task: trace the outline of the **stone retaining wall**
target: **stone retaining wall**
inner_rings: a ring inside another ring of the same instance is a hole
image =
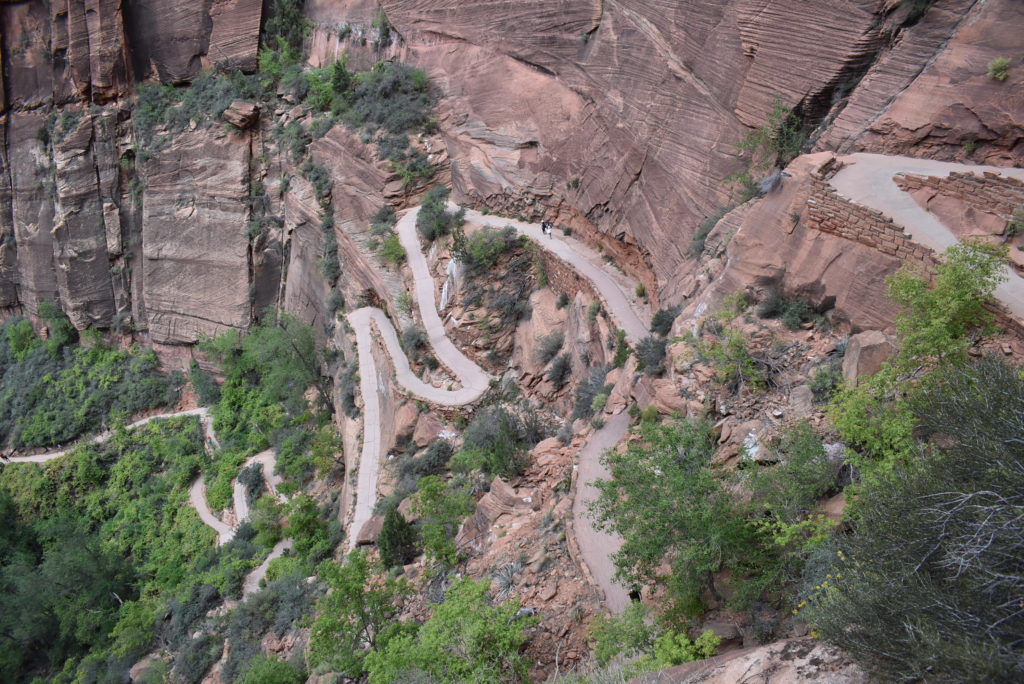
[[[807,201],[807,223],[810,228],[851,240],[873,248],[885,254],[907,261],[916,262],[930,269],[935,263],[935,256],[931,249],[915,243],[898,225],[881,213],[840,196],[827,180],[827,174],[818,173],[812,180],[812,192]]]
[[[924,188],[929,188],[941,195],[961,200],[976,210],[995,215],[1008,221],[1016,211],[1024,210],[1024,181],[987,171],[982,175],[966,172],[955,172],[946,177],[922,176],[910,174],[900,174],[894,177],[894,181],[902,190],[910,192]]]

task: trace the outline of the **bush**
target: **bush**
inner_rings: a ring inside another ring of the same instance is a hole
[[[556,308],[561,309],[565,308],[569,303],[570,299],[567,293],[561,292],[556,302]]]
[[[393,505],[386,512],[377,544],[380,554],[381,562],[388,568],[405,565],[411,562],[417,555],[416,536],[414,528]]]
[[[1024,622],[1019,604],[1024,573],[1024,528],[1018,523],[1021,512],[1020,494],[1024,489],[1024,434],[1020,418],[1024,413],[1024,384],[1019,369],[992,358],[972,364],[943,366],[941,381],[927,385],[910,403],[925,436],[939,434],[946,437],[920,450],[917,457],[865,484],[859,498],[853,534],[838,538],[827,580],[813,597],[805,616],[826,639],[838,645],[885,681],[1018,681],[1023,673],[1018,645]]]
[[[361,127],[371,130],[382,128],[392,133],[400,133],[416,129],[427,130],[431,128],[430,112],[433,106],[433,100],[428,91],[427,75],[421,70],[399,62],[380,62],[370,71],[359,75],[352,93],[352,104],[342,115],[351,127]]]
[[[560,331],[555,331],[539,339],[536,353],[537,361],[543,365],[547,365],[558,353],[561,349],[564,342],[564,333]]]
[[[497,263],[501,255],[520,242],[515,228],[510,226],[501,229],[485,226],[468,237],[459,229],[455,229],[452,250],[454,255],[464,263],[472,274],[481,274],[493,268]]]
[[[403,347],[409,354],[418,359],[422,351],[427,348],[429,341],[426,332],[421,328],[414,325],[410,325],[405,328],[402,333],[401,339]]]
[[[397,235],[389,235],[380,243],[379,252],[380,256],[385,263],[398,266],[405,262],[407,256],[399,238]]]
[[[116,350],[99,343],[90,348],[66,345],[71,333],[60,332],[45,343],[23,351],[22,360],[18,361],[6,335],[0,338],[0,346],[6,359],[2,383],[7,390],[0,397],[0,439],[19,447],[44,446],[68,442],[87,432],[99,429],[116,414],[131,416],[145,409],[172,404],[177,400],[178,389],[171,379],[160,374],[158,359],[152,349],[141,352]],[[65,339],[61,346],[48,346],[57,339]],[[3,331],[20,324],[4,323]]]
[[[418,630],[405,630],[390,640],[382,650],[367,654],[366,661],[370,682],[427,681],[442,683],[474,682],[524,681],[528,670],[528,661],[519,651],[527,639],[526,630],[536,624],[536,618],[517,616],[518,602],[493,605],[488,596],[489,582],[477,582],[463,577],[446,590],[443,602],[436,604],[433,614]]]
[[[290,664],[267,656],[257,656],[248,664],[242,677],[238,680],[239,684],[302,684],[307,680],[304,673]]]
[[[750,482],[754,504],[782,522],[795,523],[821,498],[832,490],[836,484],[840,464],[830,461],[821,441],[807,422],[803,421],[788,429],[782,436],[776,448],[782,460],[778,465],[766,468],[755,467],[752,471]]]
[[[450,234],[455,225],[461,225],[462,220],[461,213],[452,213],[447,210],[448,189],[442,186],[435,186],[425,194],[416,222],[417,230],[422,238],[429,243],[442,236]]]
[[[453,471],[462,472],[478,469],[491,476],[498,475],[507,478],[522,473],[525,466],[525,453],[531,445],[529,438],[537,436],[528,434],[527,426],[520,417],[501,406],[490,406],[478,412],[464,432],[463,448],[450,460]]]
[[[567,382],[572,370],[572,366],[569,354],[565,353],[558,356],[552,364],[547,373],[547,378],[554,386],[556,390],[561,389]]]
[[[220,659],[223,649],[223,640],[216,634],[203,634],[185,644],[175,658],[174,671],[179,680],[188,684],[196,684],[201,681],[210,667]]]
[[[656,312],[652,318],[650,329],[653,333],[662,336],[666,336],[671,330],[672,325],[682,309],[678,307],[672,307],[674,308],[662,309]]]
[[[708,236],[722,218],[730,211],[732,207],[721,207],[704,219],[691,239],[689,250],[689,255],[696,258],[701,256],[705,248],[705,242]]]
[[[589,375],[581,382],[577,389],[573,415],[573,419],[588,418],[593,415],[593,402],[598,395],[610,393],[612,387],[604,384],[609,368],[605,366],[600,366],[593,369]]]
[[[823,402],[828,401],[842,382],[841,364],[836,360],[824,364],[813,371],[809,385],[816,401]]]
[[[767,383],[767,376],[762,363],[749,353],[747,338],[738,330],[723,328],[720,334],[720,339],[712,342],[700,342],[696,345],[700,358],[709,361],[716,369],[716,379],[731,392],[736,393],[745,382],[755,388],[764,388]]]
[[[648,336],[642,340],[637,344],[636,353],[637,358],[640,369],[649,375],[659,376],[665,372],[664,364],[666,353],[666,340],[652,336]]]
[[[197,362],[193,360],[190,364],[189,369],[189,379],[197,395],[200,405],[209,407],[217,403],[220,397],[220,388],[210,374],[202,370]]]
[[[772,289],[758,306],[757,313],[759,317],[767,319],[778,318],[788,330],[798,330],[803,324],[811,319],[812,310],[808,302],[802,299],[792,299],[785,297],[779,290]]]
[[[996,58],[989,62],[987,68],[987,74],[989,77],[999,81],[1003,81],[1007,79],[1009,74],[1009,70],[1011,62],[1008,58]]]

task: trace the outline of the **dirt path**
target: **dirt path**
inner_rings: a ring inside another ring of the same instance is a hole
[[[935,215],[922,208],[912,196],[899,188],[892,177],[901,173],[929,176],[946,177],[952,172],[966,172],[980,174],[987,171],[1024,180],[1024,169],[971,165],[907,157],[862,153],[857,153],[839,158],[847,164],[829,182],[842,196],[883,213],[904,229],[914,241],[939,253],[957,243],[957,237]],[[1016,316],[1024,319],[1024,280],[1013,270],[1005,269],[1009,279],[996,289],[996,297]]]
[[[356,334],[361,392],[364,404],[363,437],[353,515],[349,525],[350,548],[354,548],[358,533],[373,514],[381,460],[381,393],[387,391],[387,383],[371,352],[375,337],[382,343],[390,358],[398,384],[420,399],[443,406],[463,406],[477,400],[487,391],[491,378],[451,342],[437,309],[436,287],[415,228],[419,207],[403,214],[396,226],[414,278],[414,293],[428,337],[438,360],[457,377],[461,387],[453,390],[432,387],[415,375],[399,342],[396,330],[384,311],[369,306],[350,312],[348,319]],[[634,284],[605,263],[600,254],[580,242],[562,235],[545,235],[538,225],[467,211],[466,218],[472,222],[502,227],[510,225],[575,269],[592,283],[612,317],[634,344],[648,334],[647,313],[634,295]],[[608,607],[616,613],[624,609],[629,600],[623,588],[613,582],[614,568],[609,557],[622,544],[617,538],[596,531],[586,513],[585,501],[594,497],[593,481],[605,474],[598,461],[602,453],[619,442],[629,429],[629,419],[625,413],[611,419],[605,427],[595,433],[580,454],[580,471],[574,513],[581,552],[605,595]]]

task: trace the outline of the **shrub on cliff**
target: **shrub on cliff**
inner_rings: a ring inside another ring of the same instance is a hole
[[[1019,650],[1024,623],[1020,602],[1024,586],[1024,529],[1019,522],[1024,510],[1024,421],[1024,384],[1019,369],[992,358],[967,365],[943,367],[942,381],[929,386],[912,398],[909,408],[916,416],[923,435],[937,434],[943,437],[917,451],[917,457],[867,483],[860,494],[852,534],[838,537],[827,577],[821,577],[804,617],[822,636],[845,649],[886,681],[1020,681],[1024,672]]]
[[[416,226],[421,237],[429,243],[442,236],[447,235],[452,232],[453,227],[462,223],[462,212],[451,212],[447,210],[447,201],[450,192],[445,186],[436,186],[428,191],[424,196],[421,208],[417,217]]]

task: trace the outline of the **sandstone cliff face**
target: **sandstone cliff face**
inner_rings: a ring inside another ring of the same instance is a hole
[[[682,303],[705,283],[688,251],[690,237],[704,216],[729,203],[728,176],[747,167],[735,148],[745,132],[765,121],[776,97],[815,125],[817,149],[882,151],[955,158],[976,147],[974,158],[1000,164],[1020,162],[1021,68],[1002,84],[984,75],[988,60],[1011,53],[1024,27],[1024,8],[1009,0],[936,0],[922,17],[909,17],[911,4],[888,0],[824,1],[808,9],[782,0],[651,2],[388,0],[382,3],[396,40],[379,47],[373,20],[379,5],[367,0],[308,0],[310,63],[325,64],[344,52],[360,67],[387,56],[405,59],[427,68],[439,93],[437,117],[456,199],[529,218],[547,217],[602,245],[606,253],[645,283],[655,305]],[[133,140],[127,96],[138,78],[187,83],[201,68],[223,65],[254,69],[262,7],[256,0],[205,0],[199,3],[31,0],[0,6],[4,61],[0,169],[0,253],[0,305],[34,312],[42,299],[58,299],[78,326],[110,326],[131,312],[137,328],[149,327],[156,342],[188,343],[201,333],[245,325],[265,306],[281,302],[311,320],[325,320],[328,290],[315,268],[322,249],[317,208],[300,186],[273,201],[282,224],[253,238],[247,233],[248,185],[257,180],[276,188],[285,174],[298,175],[288,164],[255,162],[273,148],[269,122],[238,136],[192,131],[143,166],[144,187],[124,168]],[[847,302],[843,313],[859,328],[884,324],[890,313],[881,302],[881,278],[895,266],[891,259],[783,224],[772,203],[726,218],[723,229],[755,221],[761,228],[741,231],[727,284],[776,279]],[[400,285],[368,262],[366,219],[383,201],[397,199],[392,176],[340,127],[313,145],[314,156],[331,169],[339,199],[332,207],[344,274],[339,287],[347,301],[368,294],[387,301]],[[62,128],[49,115],[53,109],[78,116]],[[86,113],[85,103],[108,105]]]
[[[244,199],[248,196],[249,146],[236,136],[214,128],[181,133],[173,145],[144,163],[145,190],[142,219],[142,271],[144,297],[150,331],[154,339],[163,342],[195,342],[202,334],[215,334],[227,327],[245,329],[250,321],[248,243],[248,208]]]

